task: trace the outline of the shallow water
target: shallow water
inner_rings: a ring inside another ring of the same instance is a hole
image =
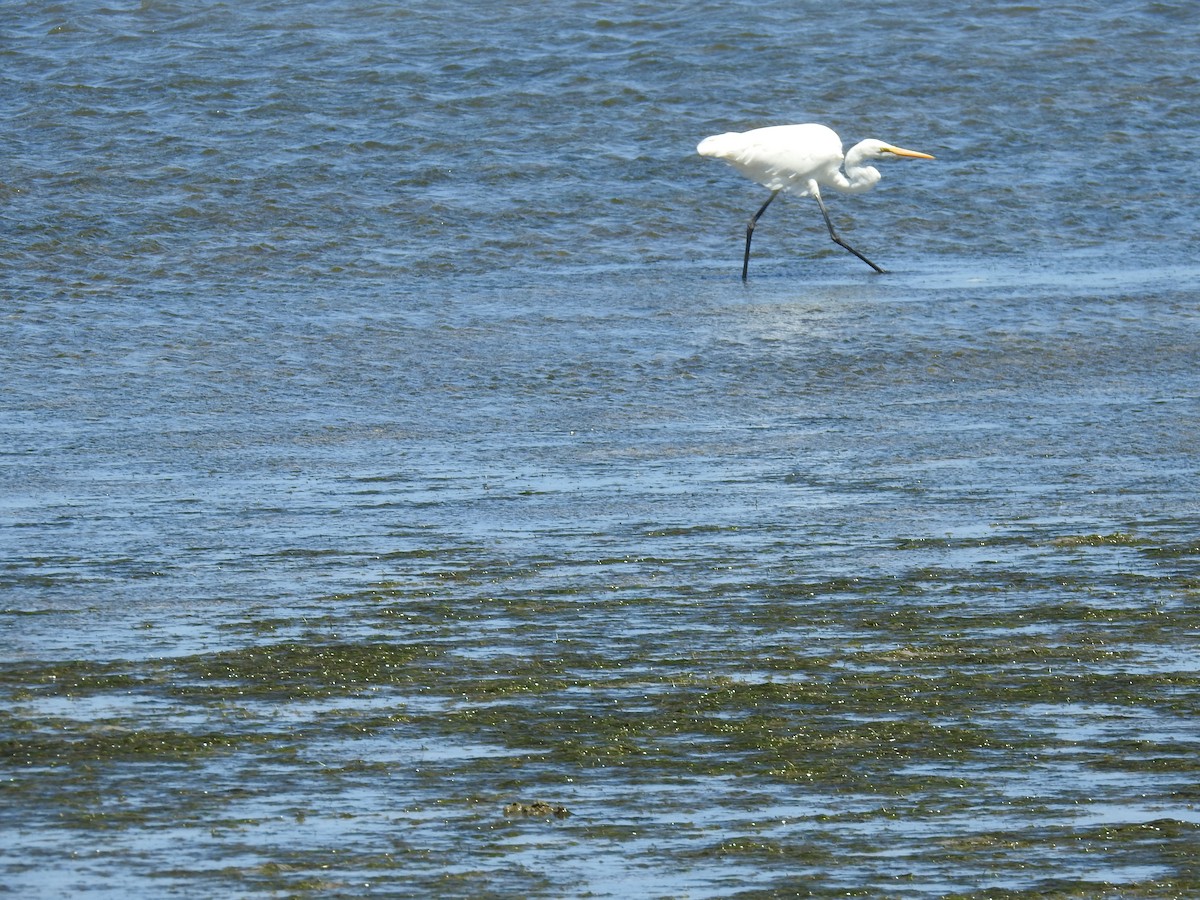
[[[1196,131],[1193,6],[1149,3],[962,7],[934,2],[843,4],[840,20],[811,4],[541,5],[304,3],[188,6],[151,2],[111,7],[9,4],[2,59],[3,107],[0,516],[1,884],[19,896],[896,896],[1186,896],[1200,889],[1196,778],[1200,564],[1197,195],[1185,173]],[[934,153],[937,162],[890,165],[873,194],[829,200],[843,233],[891,272],[881,278],[829,243],[809,202],[780,200],[758,226],[749,284],[740,283],[741,231],[762,190],[693,151],[706,133],[804,119]]]

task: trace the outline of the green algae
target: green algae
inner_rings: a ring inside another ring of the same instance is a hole
[[[66,720],[8,722],[13,733],[0,741],[0,760],[19,766],[74,766],[85,763],[138,759],[167,760],[183,760],[225,752],[249,740],[262,741],[262,736],[235,735],[217,731],[187,732],[169,729],[142,728],[135,720],[123,719],[107,722],[89,722],[85,724]]]
[[[163,884],[206,885],[209,893],[357,894],[377,889],[455,895],[554,895],[562,885],[543,873],[533,875],[505,849],[527,827],[502,812],[514,797],[543,797],[572,814],[555,824],[554,837],[582,853],[632,847],[669,867],[710,860],[759,868],[774,879],[760,896],[789,895],[802,885],[814,896],[931,894],[901,869],[884,878],[871,828],[890,822],[925,877],[952,896],[958,870],[1021,872],[1030,889],[961,896],[1164,896],[1196,886],[1194,824],[1159,814],[1155,821],[1083,828],[1062,824],[1080,805],[1129,801],[1125,780],[1160,809],[1194,803],[1195,741],[1187,732],[1200,709],[1200,677],[1187,662],[1200,614],[1170,577],[1156,582],[1154,603],[1071,586],[1041,600],[1042,583],[1020,582],[1021,601],[1010,606],[963,602],[944,592],[931,603],[928,582],[975,580],[967,570],[924,568],[908,573],[922,584],[907,592],[880,578],[796,582],[790,599],[753,589],[708,614],[720,596],[658,602],[645,590],[588,601],[587,614],[614,624],[611,638],[598,631],[569,592],[532,597],[495,591],[455,604],[392,587],[342,600],[344,607],[297,624],[268,611],[225,632],[237,642],[196,654],[117,660],[25,660],[0,663],[0,766],[10,810],[0,821],[38,821],[83,839],[173,828],[258,861],[216,870],[184,865],[155,870]],[[1062,858],[1083,862],[1104,856],[1141,873],[1117,889],[1087,877],[1054,880]],[[345,823],[391,835],[358,853],[330,854],[320,838]],[[745,785],[734,793],[712,808],[705,784]],[[1007,831],[980,826],[996,811],[1019,824]],[[452,868],[467,846],[486,868]],[[625,632],[620,623],[633,614],[653,626]],[[828,873],[831,846],[843,862],[844,877]],[[787,802],[798,808],[763,816],[762,807]],[[752,639],[734,643],[720,637],[728,627]],[[1042,770],[1071,772],[1071,788]],[[254,841],[290,849],[264,855]]]
[[[350,694],[384,684],[409,684],[414,679],[414,660],[431,658],[437,651],[427,646],[379,643],[315,642],[283,642],[274,644],[258,645],[175,661],[173,668],[188,683],[181,692],[223,696],[236,684],[239,695],[272,698],[297,698]]]
[[[138,687],[147,676],[125,663],[100,662],[88,660],[65,660],[53,662],[31,661],[20,663],[0,663],[0,688],[15,692],[24,697],[53,694],[70,696],[109,692]]]
[[[1100,547],[1119,546],[1142,547],[1153,546],[1153,542],[1146,538],[1142,538],[1129,533],[1119,532],[1114,532],[1107,534],[1095,534],[1063,536],[1055,538],[1050,542],[1052,546],[1062,548],[1085,547]]]

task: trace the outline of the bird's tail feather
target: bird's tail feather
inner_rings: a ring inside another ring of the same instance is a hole
[[[737,154],[741,148],[741,134],[734,132],[706,137],[697,147],[697,152],[702,156],[720,159],[727,159]]]

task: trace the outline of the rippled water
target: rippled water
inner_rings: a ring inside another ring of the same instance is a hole
[[[1200,271],[1194,153],[1200,11],[1192,4],[781,3],[607,4],[145,3],[6,3],[0,54],[0,293],[0,647],[0,884],[20,896],[1063,896],[1180,897],[1199,892],[1198,750]],[[936,162],[890,164],[874,193],[828,200],[842,233],[891,273],[880,277],[829,242],[814,204],[781,199],[759,224],[749,284],[740,283],[742,228],[765,191],[693,150],[706,134],[790,121],[826,121],[849,143],[871,135],[936,155]]]

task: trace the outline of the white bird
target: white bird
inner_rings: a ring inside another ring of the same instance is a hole
[[[741,133],[733,132],[708,137],[697,146],[699,155],[723,160],[773,192],[747,224],[742,280],[747,279],[751,240],[755,225],[777,195],[783,191],[817,200],[832,240],[881,273],[882,269],[844,241],[834,229],[820,192],[821,185],[850,194],[870,190],[881,178],[879,170],[864,163],[870,160],[904,157],[933,160],[929,154],[903,149],[871,138],[856,144],[843,156],[841,140],[833,130],[821,124],[794,124],[760,128]]]

